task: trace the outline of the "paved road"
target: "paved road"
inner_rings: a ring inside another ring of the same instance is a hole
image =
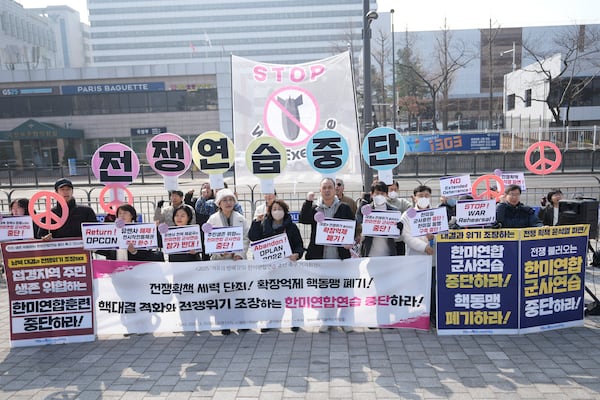
[[[239,335],[221,336],[220,332],[150,335],[124,337],[117,335],[99,337],[97,342],[10,349],[8,338],[8,297],[5,285],[0,283],[0,399],[20,400],[31,399],[47,400],[86,399],[212,399],[216,400],[329,399],[458,399],[462,400],[483,399],[600,399],[600,316],[587,317],[583,327],[523,335],[439,337],[434,333],[410,330],[378,330],[360,329],[350,334],[338,330],[322,334],[312,329],[293,333],[288,330],[273,330],[263,334],[251,331]],[[600,270],[596,269],[587,273],[588,286],[597,291],[600,287]]]

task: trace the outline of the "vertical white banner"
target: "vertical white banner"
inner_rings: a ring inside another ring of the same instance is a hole
[[[236,165],[235,172],[237,181],[259,183],[258,179],[245,167],[246,150],[253,139],[264,136],[276,137],[287,149],[287,170],[277,178],[277,182],[288,183],[318,181],[321,175],[309,167],[307,160],[306,147],[309,140],[317,133],[323,130],[334,130],[347,139],[351,155],[344,168],[335,175],[347,181],[360,180],[360,158],[358,136],[358,125],[350,57],[349,51],[329,58],[308,63],[293,65],[284,65],[261,63],[239,57],[232,56],[232,76],[233,128],[236,153]]]

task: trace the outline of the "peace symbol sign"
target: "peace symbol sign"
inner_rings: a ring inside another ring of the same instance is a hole
[[[472,193],[473,197],[477,200],[486,199],[498,199],[504,191],[504,183],[502,179],[496,175],[491,174],[487,174],[480,177],[476,179],[472,186]],[[477,187],[481,182],[485,182],[486,190],[479,194],[477,192]],[[492,190],[491,187],[491,182],[493,181],[497,183],[498,191]]]
[[[526,151],[524,160],[526,168],[531,172],[538,175],[544,175],[549,174],[558,168],[562,160],[562,155],[558,147],[554,143],[546,141],[540,141],[530,146]],[[545,157],[545,148],[547,147],[553,151],[555,155],[554,159]],[[533,163],[531,161],[531,156],[535,151],[539,151],[539,159]]]
[[[117,184],[107,184],[101,191],[99,195],[99,199],[102,209],[106,212],[110,214],[115,214],[118,207],[125,203],[119,199],[119,190],[123,190],[126,196],[126,200],[127,204],[132,205],[133,203],[133,194],[125,187],[121,185]],[[106,193],[111,189],[113,200],[107,203],[105,200]]]
[[[64,225],[69,215],[69,209],[67,203],[63,197],[56,193],[47,191],[43,191],[34,194],[29,203],[28,210],[34,223],[43,228],[49,231],[56,229],[58,229]],[[45,210],[41,212],[36,212],[35,205],[41,197],[45,197]],[[61,211],[61,215],[59,216],[52,211],[52,199],[54,199],[60,207]]]

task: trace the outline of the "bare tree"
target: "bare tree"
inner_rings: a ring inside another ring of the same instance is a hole
[[[549,42],[546,37],[539,41],[529,39],[522,45],[526,56],[533,59],[534,63],[525,69],[537,73],[550,84],[550,89],[545,98],[532,98],[531,101],[544,101],[552,114],[555,125],[569,124],[569,109],[580,100],[585,90],[600,73],[600,31],[597,26],[575,25],[566,27]],[[560,67],[557,71],[552,69],[545,61],[555,54],[560,54]],[[565,115],[561,117],[561,108],[565,108]],[[543,46],[548,42],[552,43],[549,48]]]
[[[418,75],[424,75],[421,59],[414,50],[417,37],[415,33],[410,34],[405,30],[405,37],[404,46],[398,52],[396,73],[398,92],[398,110],[406,112],[407,116],[408,126],[410,127],[413,120],[418,118],[427,108],[424,98],[428,92]]]
[[[390,35],[379,28],[376,33],[375,42],[376,44],[372,52],[372,57],[377,65],[379,71],[372,75],[374,92],[377,104],[382,104],[382,114],[380,120],[384,125],[387,125],[387,112],[388,90],[386,86],[386,67],[390,64],[391,52],[390,42],[388,40]]]
[[[465,44],[460,41],[453,41],[450,29],[444,20],[444,25],[437,36],[435,49],[433,57],[435,64],[428,73],[424,73],[415,69],[410,65],[400,64],[400,68],[406,68],[411,69],[415,76],[424,84],[428,91],[431,98],[431,119],[434,129],[437,129],[437,98],[441,91],[443,98],[442,111],[445,113],[448,109],[444,106],[447,102],[449,89],[452,83],[453,77],[457,70],[464,67],[472,58],[468,56]],[[447,118],[444,128],[447,128]]]

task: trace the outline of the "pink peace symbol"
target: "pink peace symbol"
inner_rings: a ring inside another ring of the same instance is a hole
[[[526,151],[524,160],[526,168],[531,172],[538,175],[544,175],[549,174],[554,171],[559,167],[562,160],[562,155],[558,147],[554,143],[546,141],[540,141],[530,146]],[[547,147],[553,151],[555,155],[555,159],[547,158],[545,155],[545,148]],[[539,150],[539,160],[533,163],[531,161],[532,153],[537,150]]]
[[[107,184],[101,191],[99,195],[100,205],[104,211],[110,214],[116,214],[117,208],[125,202],[118,200],[118,191],[123,190],[126,196],[127,204],[132,205],[133,203],[133,194],[125,187],[118,184]],[[105,200],[106,192],[111,190],[115,199],[107,203]]]
[[[28,210],[34,222],[39,226],[49,231],[56,229],[58,229],[64,225],[69,215],[69,209],[67,203],[63,197],[56,193],[47,191],[43,191],[34,194],[29,203]],[[39,199],[45,197],[45,207],[44,211],[36,212],[35,205]],[[52,211],[52,198],[56,201],[61,210],[61,215],[59,216]]]
[[[472,186],[472,193],[473,197],[477,200],[486,199],[498,199],[504,191],[504,182],[499,176],[491,174],[487,174],[480,177],[476,179]],[[477,187],[481,182],[485,182],[486,188],[482,193],[478,194],[477,191]],[[498,191],[491,190],[491,182],[493,181],[497,183]]]

